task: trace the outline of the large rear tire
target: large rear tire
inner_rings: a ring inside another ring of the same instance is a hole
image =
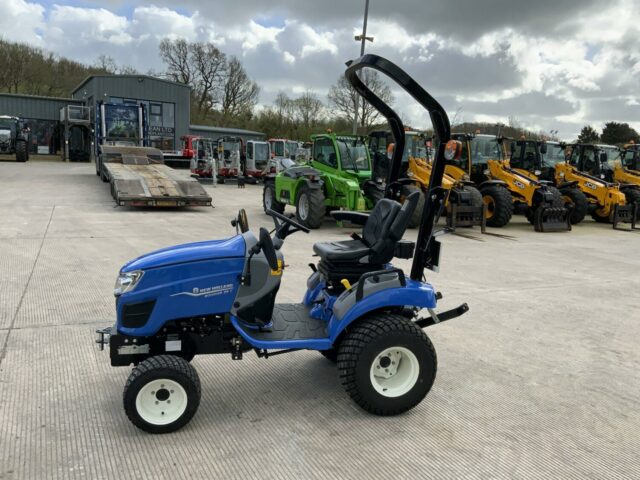
[[[415,407],[423,400],[433,385],[437,369],[437,359],[435,349],[424,332],[410,320],[398,314],[374,314],[362,320],[351,328],[340,345],[337,362],[342,383],[350,397],[364,410],[377,415],[396,415]]]
[[[264,184],[263,193],[263,208],[265,212],[269,209],[278,213],[283,213],[285,209],[285,205],[278,201],[276,197],[276,190],[274,182],[271,181]]]
[[[326,207],[324,203],[325,198],[321,188],[310,188],[307,184],[303,184],[299,188],[296,200],[296,212],[297,220],[303,225],[311,229],[315,229],[321,226],[325,216],[326,211]]]
[[[19,162],[26,162],[28,159],[28,157],[27,142],[23,140],[17,140],[15,145],[16,151],[16,161]]]
[[[631,189],[626,189],[624,192],[627,205],[628,204],[632,204],[634,203],[638,205],[638,208],[640,208],[640,189],[634,188],[629,188]]]
[[[563,198],[564,204],[567,208],[572,207],[572,210],[570,218],[570,223],[573,225],[577,224],[584,220],[588,209],[588,201],[586,195],[580,190],[576,188],[565,188],[560,191]]]
[[[403,187],[403,196],[406,197],[415,192],[419,192],[419,197],[418,202],[414,211],[408,223],[408,228],[415,228],[419,226],[421,222],[423,212],[425,203],[425,195],[419,187],[415,185],[407,185]]]
[[[171,355],[160,355],[146,359],[134,368],[127,381],[123,395],[123,400],[125,412],[132,423],[139,428],[150,433],[168,433],[178,430],[189,422],[198,409],[201,396],[201,388],[199,378],[195,369],[186,359]]]
[[[483,201],[486,206],[486,225],[492,227],[503,227],[508,224],[513,214],[513,202],[510,192],[504,187],[497,185],[488,185],[480,190],[483,197]]]

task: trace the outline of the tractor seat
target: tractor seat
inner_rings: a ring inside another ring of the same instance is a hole
[[[354,213],[354,218],[366,219],[363,229],[362,239],[334,242],[320,242],[313,245],[314,251],[321,260],[330,264],[369,264],[378,265],[387,263],[393,258],[396,244],[401,239],[405,232],[409,221],[417,205],[421,193],[415,192],[408,196],[402,206],[397,202],[389,199],[379,200],[369,215],[352,212],[333,212],[336,219],[344,218],[349,220],[349,214]]]

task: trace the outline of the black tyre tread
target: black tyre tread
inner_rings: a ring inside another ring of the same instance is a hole
[[[591,213],[592,219],[599,223],[611,223],[611,221],[610,216],[601,216],[597,214],[596,210],[595,210]]]
[[[130,421],[139,428],[150,433],[166,433],[177,430],[189,422],[195,413],[199,405],[201,396],[201,384],[197,372],[189,362],[183,358],[172,355],[157,355],[146,359],[135,367],[128,378],[123,391],[123,401],[126,414]],[[129,404],[127,396],[134,383],[145,375],[159,369],[165,369],[179,374],[184,376],[194,385],[196,392],[195,403],[189,405],[181,418],[173,424],[158,426],[149,425],[136,415],[135,408],[135,395],[131,404]],[[174,425],[169,429],[166,428]]]
[[[552,208],[553,207],[564,207],[564,201],[562,197],[562,192],[561,194],[560,190],[553,186],[547,186],[547,190],[551,192],[553,196]]]
[[[263,191],[263,209],[266,213],[267,208],[264,199],[265,197],[265,193],[268,189],[272,198],[272,204],[271,209],[278,213],[283,213],[285,209],[285,205],[280,202],[276,199],[276,192],[275,185],[272,181],[267,183],[265,183]]]
[[[585,194],[580,190],[576,188],[565,188],[560,191],[563,196],[570,198],[573,205],[573,207],[570,219],[570,223],[573,225],[577,224],[584,220],[588,210],[588,200]]]
[[[510,192],[504,187],[496,185],[490,185],[482,188],[481,193],[483,197],[488,195],[493,197],[495,205],[495,212],[493,216],[486,221],[487,226],[500,228],[506,226],[509,222],[513,214],[513,202]]]
[[[420,193],[417,205],[408,223],[408,228],[415,228],[419,226],[421,222],[423,212],[425,203],[425,197],[424,193],[421,188],[415,185],[406,185],[403,189],[403,194],[405,197],[417,191]]]
[[[631,204],[636,203],[640,208],[640,189],[635,188],[631,188],[624,191],[625,195],[626,202],[627,204]]]
[[[352,400],[365,410],[376,415],[387,416],[400,414],[412,408],[379,409],[363,398],[356,385],[356,374],[355,369],[358,357],[365,346],[378,337],[386,335],[392,332],[405,332],[416,337],[426,344],[433,361],[433,376],[425,394],[429,391],[435,379],[437,371],[437,356],[434,346],[423,330],[405,317],[398,314],[385,313],[373,315],[357,323],[348,333],[341,342],[337,358],[337,365],[342,383]]]
[[[311,229],[317,229],[322,225],[326,212],[326,207],[324,203],[324,194],[320,188],[309,188],[306,184],[301,186],[296,199],[296,217],[298,222]],[[298,214],[298,202],[302,193],[307,193],[309,200],[309,215],[307,220],[305,221],[300,218]]]
[[[384,191],[374,187],[371,187],[367,193],[367,195],[373,206],[379,201],[384,198]]]
[[[475,207],[482,206],[483,202],[483,198],[482,194],[479,189],[473,186],[467,185],[463,186],[463,190],[467,191],[471,194],[472,198],[471,205]]]
[[[16,154],[16,161],[19,162],[26,162],[28,159],[28,154],[27,145],[26,141],[22,140],[17,140],[15,144]]]

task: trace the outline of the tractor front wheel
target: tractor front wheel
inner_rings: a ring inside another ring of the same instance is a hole
[[[492,227],[503,227],[508,224],[513,214],[513,202],[510,192],[504,187],[497,185],[490,185],[481,189],[483,200],[486,206],[486,225]]]
[[[278,201],[276,197],[276,190],[274,182],[268,182],[264,184],[263,193],[263,207],[264,211],[270,210],[274,211],[278,213],[284,213],[285,205]]]
[[[402,413],[418,405],[428,393],[434,383],[437,367],[437,359],[435,349],[424,332],[410,320],[398,314],[375,314],[364,319],[351,328],[340,345],[337,362],[342,383],[350,397],[361,407],[368,412],[379,415],[393,415]]]
[[[123,400],[125,412],[132,423],[139,428],[150,433],[168,433],[178,430],[189,422],[198,409],[201,396],[201,388],[199,378],[195,369],[187,360],[173,355],[160,355],[146,359],[134,368],[127,381],[123,395]]]
[[[580,223],[585,218],[588,208],[588,201],[586,195],[580,190],[576,188],[565,188],[560,191],[563,197],[564,203],[567,208],[571,206],[573,207],[570,218],[570,223],[573,225]]]
[[[296,212],[297,220],[303,225],[311,229],[315,229],[321,226],[325,216],[326,208],[324,202],[324,194],[320,188],[311,188],[304,183],[299,189],[296,199]]]
[[[403,187],[403,197],[407,197],[411,194],[415,192],[419,192],[418,202],[414,211],[408,223],[408,228],[415,228],[419,226],[421,222],[423,209],[425,204],[425,195],[419,187],[415,185],[407,185]]]
[[[26,162],[28,159],[28,154],[27,145],[26,141],[18,140],[15,145],[16,153],[16,161],[19,162]]]

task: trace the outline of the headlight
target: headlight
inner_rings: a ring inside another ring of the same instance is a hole
[[[136,285],[139,281],[143,275],[143,271],[139,270],[137,271],[128,272],[120,274],[116,281],[114,289],[114,296],[118,297],[119,296],[134,289]]]

